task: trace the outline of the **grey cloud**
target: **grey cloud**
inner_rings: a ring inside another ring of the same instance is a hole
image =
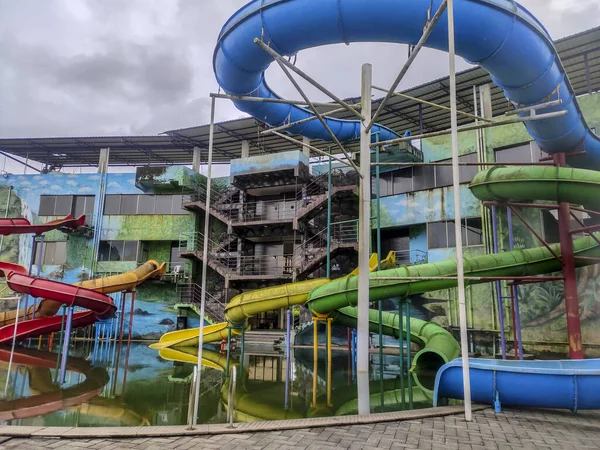
[[[209,93],[218,89],[212,70],[212,54],[218,33],[225,22],[247,0],[101,0],[18,0],[0,0],[0,136],[36,136],[158,133],[168,129],[207,123],[209,119]],[[359,92],[361,63],[373,63],[375,84],[389,86],[406,59],[406,47],[394,45],[357,44],[307,50],[298,55],[298,65],[341,96],[356,96]],[[555,39],[599,25],[600,5],[597,0],[520,0],[523,4],[545,24]],[[447,54],[426,49],[406,76],[400,88],[407,88],[448,74]],[[268,83],[284,97],[297,98],[298,94],[278,68],[274,67],[267,72]],[[241,116],[230,102],[218,101],[217,121]],[[323,100],[324,96],[302,83],[313,98]],[[459,62],[459,70],[468,67],[467,63]]]

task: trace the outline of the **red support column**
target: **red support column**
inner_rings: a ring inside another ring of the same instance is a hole
[[[567,318],[567,328],[569,344],[570,359],[583,359],[583,354],[578,294],[576,274],[576,269],[572,236],[570,232],[570,222],[571,216],[569,203],[562,202],[559,204],[558,217],[558,221],[561,251],[561,257],[563,264],[564,287],[565,303]],[[558,167],[566,167],[565,154],[563,153],[553,155],[555,163]]]

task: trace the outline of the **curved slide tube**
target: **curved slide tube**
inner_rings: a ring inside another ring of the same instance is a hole
[[[18,340],[29,338],[61,330],[62,316],[55,316],[62,304],[82,307],[91,310],[73,314],[73,328],[82,327],[92,324],[98,319],[105,319],[114,316],[116,308],[111,298],[105,294],[131,289],[147,279],[165,273],[165,264],[160,265],[155,261],[149,261],[136,269],[122,274],[99,279],[88,280],[72,285],[50,280],[36,278],[28,275],[26,269],[19,265],[0,262],[0,271],[6,279],[9,287],[15,292],[19,292],[43,299],[37,307],[29,307],[26,315],[32,319],[18,322],[16,334]],[[11,341],[15,332],[13,324],[17,313],[22,317],[25,313],[24,309],[1,314],[0,319],[5,325],[0,328],[0,344]]]
[[[220,33],[213,58],[214,73],[220,86],[229,94],[273,98],[279,98],[266,84],[264,73],[274,59],[254,43],[254,39],[261,39],[282,55],[294,55],[305,49],[325,45],[358,42],[382,42],[416,44],[420,38],[429,16],[428,11],[432,7],[431,14],[439,8],[442,0],[377,0],[342,0],[327,2],[320,0],[253,0],[237,11],[227,22]],[[546,153],[586,151],[585,155],[568,158],[572,166],[600,168],[600,140],[588,127],[576,101],[574,92],[550,36],[541,23],[522,6],[511,0],[454,0],[456,51],[458,55],[489,72],[495,84],[504,90],[505,96],[518,106],[529,106],[552,100],[562,99],[562,103],[543,112],[568,111],[567,115],[546,120],[526,122],[527,130]],[[234,101],[237,108],[272,126],[313,117],[312,113],[297,106],[273,103]],[[326,118],[327,124],[340,141],[358,138],[360,122]],[[318,120],[314,120],[288,129],[289,133],[328,141],[332,139]],[[444,51],[448,49],[446,12],[425,43],[428,47]],[[372,130],[384,141],[399,136],[383,126],[374,126]]]
[[[600,359],[578,360],[527,361],[494,360],[484,359],[470,359],[471,395],[474,402],[485,404],[494,404],[497,392],[500,403],[505,406],[568,409],[574,412],[585,409],[600,409]],[[442,397],[462,399],[464,395],[462,380],[462,361],[456,360],[443,366],[436,375],[434,394],[434,406]]]
[[[232,335],[240,334],[240,329],[247,327],[247,319],[259,313],[271,311],[305,303],[310,292],[315,288],[331,282],[326,278],[317,279],[260,289],[240,294],[231,299],[225,309],[226,322],[210,325],[204,327],[204,343],[218,342],[228,337],[228,327],[232,327]],[[150,347],[156,349],[162,349],[172,347],[186,347],[198,345],[198,328],[170,332],[163,335],[158,343],[154,343]],[[391,252],[387,258],[381,261],[382,267],[395,266],[395,255]],[[375,254],[370,257],[369,267],[371,271],[376,270],[378,266],[378,258]],[[354,270],[349,276],[356,275],[358,270]]]
[[[0,219],[0,235],[27,234],[40,234],[57,229],[65,229],[74,230],[84,225],[85,223],[85,215],[75,218],[71,215],[69,215],[64,218],[50,221],[43,224],[31,224],[26,218]]]

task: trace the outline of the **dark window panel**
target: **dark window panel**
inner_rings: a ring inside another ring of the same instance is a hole
[[[110,252],[110,242],[108,241],[101,241],[99,245],[99,249],[98,260],[101,261],[107,261],[109,260]]]
[[[154,198],[156,199],[155,206],[155,214],[171,214],[172,196],[168,195],[158,195]]]
[[[531,152],[531,148],[529,143],[523,145],[495,151],[496,162],[505,163],[528,163],[532,162]]]
[[[471,182],[479,170],[478,166],[460,166],[460,183],[467,183]],[[477,163],[477,153],[471,153],[459,157],[459,162],[470,162]]]
[[[181,207],[182,203],[182,195],[173,195],[172,204],[171,214],[178,215],[186,215],[189,213]]]
[[[155,195],[138,195],[138,205],[137,214],[154,214],[155,206]]]
[[[463,221],[462,228],[462,236],[464,241],[463,246],[474,246],[483,244],[482,233],[482,224],[480,218],[470,218]]]
[[[123,261],[137,261],[137,256],[138,242],[136,241],[124,241],[122,260]]]
[[[433,223],[428,223],[428,247],[431,249],[439,248],[443,248],[447,247],[446,222],[437,222]]]
[[[56,201],[54,211],[54,216],[66,216],[72,213],[73,196],[56,196]]]
[[[405,193],[413,191],[413,179],[412,168],[408,168],[406,169],[398,170],[393,173],[393,194],[396,195]]]
[[[110,245],[110,251],[109,260],[112,261],[122,261],[122,260],[124,241],[109,241]]]
[[[133,215],[137,214],[138,195],[121,195],[120,214],[123,215]]]
[[[43,216],[53,216],[54,214],[55,204],[56,200],[56,196],[40,196],[40,204],[39,211],[38,215]]]
[[[413,177],[414,191],[429,189],[434,188],[435,186],[434,166],[419,166],[413,168],[414,178]]]
[[[446,247],[448,248],[452,248],[456,247],[456,241],[455,228],[454,221],[448,221],[447,223],[446,221],[447,229],[447,243]]]
[[[105,200],[104,215],[119,215],[120,213],[121,195],[106,195]]]
[[[451,186],[453,183],[452,166],[435,166],[436,176],[436,187],[440,187]],[[439,162],[451,162],[451,160],[445,160]]]

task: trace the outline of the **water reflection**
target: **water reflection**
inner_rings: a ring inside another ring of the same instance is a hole
[[[193,366],[196,362],[196,349],[167,349],[157,352],[143,345],[94,347],[88,343],[78,342],[70,349],[66,382],[62,387],[57,384],[59,354],[48,350],[17,347],[9,373],[10,348],[0,348],[0,383],[7,386],[6,396],[0,402],[0,422],[9,425],[64,426],[113,426],[186,425]],[[240,422],[356,414],[358,410],[356,379],[346,351],[335,351],[329,365],[324,351],[315,363],[311,349],[296,349],[288,358],[274,351],[231,356],[228,364],[227,355],[204,349],[199,423],[225,423],[229,400],[233,400],[234,420]],[[432,392],[420,387],[412,376],[400,376],[398,356],[385,355],[382,365],[375,354],[371,363],[370,403],[372,412],[394,411],[432,406]],[[236,391],[233,399],[229,398],[231,378],[227,376],[235,365],[237,369]]]

